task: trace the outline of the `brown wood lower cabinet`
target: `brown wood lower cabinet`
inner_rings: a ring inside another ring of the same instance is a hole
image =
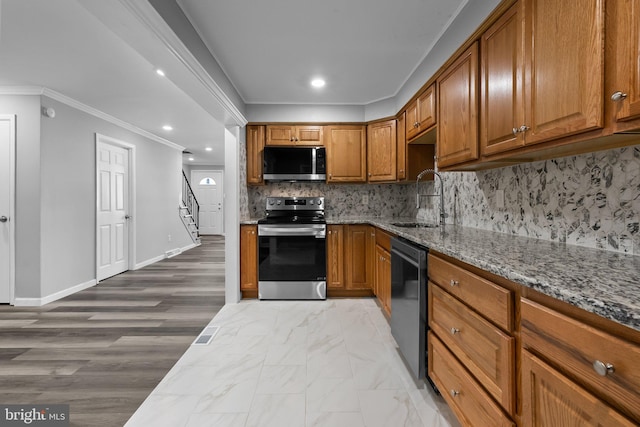
[[[361,224],[349,225],[328,225],[327,230],[327,285],[329,297],[365,297],[374,295],[375,275],[375,227]]]
[[[257,298],[258,292],[258,273],[257,275],[258,266],[257,225],[240,225],[240,288],[243,298]]]
[[[637,426],[637,424],[627,419],[599,399],[576,384],[541,360],[525,350],[522,354],[523,423],[522,427],[547,426],[590,426],[594,427]]]
[[[375,267],[376,272],[375,279],[375,287],[374,291],[381,306],[385,313],[389,316],[391,315],[391,262],[390,253],[381,246],[376,244]]]
[[[429,375],[438,387],[443,397],[447,402],[463,426],[484,427],[500,427],[515,426],[514,422],[507,417],[496,403],[491,399],[468,371],[459,363],[455,357],[433,332],[429,332],[428,345],[428,365]]]
[[[573,426],[640,426],[640,332],[626,327],[454,259],[432,251],[429,255],[429,375],[464,426],[487,426],[517,425],[522,427]]]

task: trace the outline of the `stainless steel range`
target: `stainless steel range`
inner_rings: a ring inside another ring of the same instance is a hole
[[[324,216],[324,197],[268,197],[266,204],[266,217],[258,221],[258,250],[259,260],[258,277],[259,299],[326,299],[326,222]]]

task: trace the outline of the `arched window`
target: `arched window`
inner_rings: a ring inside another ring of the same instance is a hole
[[[213,186],[217,185],[214,179],[209,177],[204,177],[199,183],[199,185],[204,186]]]

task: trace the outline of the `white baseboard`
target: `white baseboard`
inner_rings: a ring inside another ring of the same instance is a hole
[[[149,259],[136,264],[133,269],[136,270],[147,266],[162,260],[166,258],[167,257],[163,254]]]
[[[182,248],[181,249],[182,252],[186,251],[193,248],[197,246],[199,246],[199,244],[193,243],[191,244],[186,246]]]
[[[88,281],[71,287],[47,296],[40,298],[22,298],[16,297],[14,301],[14,306],[42,306],[70,295],[80,291],[91,287],[96,285],[97,281],[94,279]]]

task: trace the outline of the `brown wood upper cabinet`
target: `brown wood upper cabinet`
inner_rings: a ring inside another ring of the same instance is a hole
[[[519,0],[481,36],[481,104],[480,141],[481,153],[484,157],[509,151],[524,146],[552,140],[604,127],[604,100],[603,96],[604,76],[604,0],[586,2],[575,0],[559,2],[552,0]]]
[[[395,181],[397,178],[397,163],[396,159],[397,153],[396,132],[396,119],[371,124],[367,126],[367,156],[368,178],[368,182]]]
[[[524,122],[517,128],[517,132],[525,132],[525,144],[532,144],[603,127],[604,45],[605,0],[588,1],[574,0],[523,0],[524,12],[524,92],[525,114]]]
[[[481,85],[480,128],[480,149],[482,156],[507,151],[522,146],[524,142],[524,132],[514,132],[514,129],[524,123],[524,104],[522,98],[522,76],[518,74],[521,70],[524,57],[522,47],[521,3],[517,2],[488,29],[481,37]]]
[[[607,2],[607,38],[608,42],[607,51],[608,55],[606,59],[609,85],[604,99],[610,107],[613,133],[640,128],[640,61],[638,57],[640,50],[640,0],[618,0]]]
[[[323,126],[309,125],[266,125],[266,145],[272,145],[289,146],[298,145],[323,146]]]
[[[432,84],[415,100],[407,106],[406,113],[406,139],[410,142],[428,130],[436,124],[435,91],[435,85]]]
[[[474,42],[471,46],[456,59],[437,79],[438,105],[438,112],[439,122],[437,130],[437,156],[438,166],[441,168],[471,161],[478,159],[478,43]]]
[[[247,185],[260,185],[264,183],[263,176],[263,155],[265,139],[265,127],[258,125],[247,125],[246,130],[247,156]]]
[[[366,182],[366,127],[362,125],[332,125],[324,127],[324,140],[327,153],[327,182]]]

